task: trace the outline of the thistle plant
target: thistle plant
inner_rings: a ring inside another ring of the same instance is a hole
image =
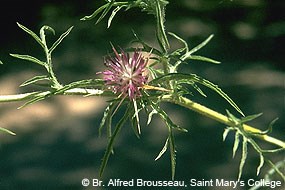
[[[106,0],[104,4],[88,16],[82,17],[82,22],[96,19],[96,24],[103,20],[109,14],[107,21],[107,28],[110,28],[112,22],[118,12],[135,8],[152,15],[155,21],[154,31],[156,35],[158,48],[153,47],[145,42],[133,31],[134,37],[133,42],[140,45],[123,50],[111,45],[113,53],[106,56],[104,60],[106,70],[98,71],[95,79],[87,79],[65,84],[60,83],[53,70],[52,53],[70,33],[73,27],[68,28],[49,48],[46,41],[47,33],[55,34],[54,29],[48,26],[43,26],[40,30],[39,36],[28,28],[18,23],[19,27],[36,41],[43,50],[46,60],[41,60],[31,55],[11,54],[11,56],[37,64],[45,69],[47,73],[30,79],[21,84],[22,87],[45,82],[46,90],[12,95],[0,96],[0,102],[26,101],[21,108],[57,95],[105,96],[110,98],[109,104],[105,109],[99,128],[99,134],[106,127],[108,138],[108,144],[102,160],[100,171],[100,177],[106,168],[109,158],[114,150],[114,145],[121,129],[128,120],[132,124],[135,134],[138,138],[143,132],[143,126],[150,125],[154,115],[159,116],[168,130],[168,134],[161,150],[154,160],[158,160],[168,149],[170,153],[171,172],[172,180],[175,176],[176,160],[176,152],[179,148],[175,144],[174,131],[188,132],[186,128],[176,125],[161,106],[161,102],[169,102],[187,108],[226,125],[223,139],[225,140],[229,132],[236,133],[233,148],[233,158],[239,146],[242,145],[242,155],[237,179],[241,179],[248,152],[248,145],[252,146],[259,155],[261,163],[257,167],[257,176],[265,162],[276,173],[285,181],[285,177],[280,168],[284,167],[284,163],[277,165],[270,160],[269,155],[285,150],[285,142],[269,135],[276,120],[270,123],[267,130],[263,131],[248,125],[246,123],[260,116],[261,114],[246,116],[235,102],[217,85],[212,82],[193,73],[184,73],[180,71],[180,66],[192,60],[197,60],[217,64],[221,62],[196,53],[213,38],[213,34],[193,48],[189,47],[187,42],[176,34],[166,30],[165,23],[165,9],[169,2],[165,0],[142,0],[124,1]],[[234,108],[239,116],[236,116],[228,111],[224,115],[190,99],[194,91],[203,97],[207,97],[206,93],[200,88],[202,86],[211,89],[219,95]],[[275,146],[273,150],[263,150],[255,139],[259,139]],[[124,110],[124,114],[117,124],[113,122],[113,117],[119,109]],[[181,43],[181,47],[173,50],[169,41],[169,36]],[[145,112],[148,118],[146,124],[142,124],[140,118],[140,112]],[[1,127],[0,130],[13,134],[15,133]]]

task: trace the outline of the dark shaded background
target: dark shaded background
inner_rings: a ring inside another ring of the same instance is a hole
[[[270,1],[262,0],[179,0],[171,2],[167,9],[167,29],[181,36],[189,42],[191,48],[213,33],[216,37],[198,53],[219,60],[223,63],[219,66],[201,62],[192,62],[182,68],[185,73],[195,73],[217,84],[234,99],[246,114],[265,113],[262,117],[251,124],[265,130],[269,122],[279,116],[272,135],[284,140],[284,81],[285,3],[281,0]],[[6,103],[0,105],[0,125],[16,132],[17,137],[1,134],[0,158],[0,189],[89,189],[81,187],[81,178],[98,178],[98,170],[106,145],[106,137],[98,137],[98,127],[107,98],[55,97],[20,110],[15,109],[23,103]],[[17,27],[16,21],[38,32],[42,25],[52,26],[59,35],[72,25],[76,26],[71,33],[55,51],[53,59],[58,77],[63,84],[76,80],[97,77],[95,73],[103,68],[102,57],[110,51],[110,42],[121,47],[127,47],[133,38],[132,29],[148,43],[155,45],[154,23],[151,15],[147,15],[137,10],[122,12],[115,18],[110,29],[106,30],[107,20],[95,25],[95,21],[81,22],[80,18],[91,13],[100,5],[102,1],[73,1],[69,0],[59,1],[44,0],[40,1],[10,1],[3,1],[0,10],[1,27],[0,34],[0,59],[4,62],[0,71],[0,94],[10,94],[24,92],[34,89],[17,87],[24,81],[36,74],[44,74],[44,70],[36,65],[9,57],[9,53],[31,54],[40,58],[45,57],[38,45],[24,32]],[[164,104],[165,108],[175,122],[188,129],[189,133],[176,133],[177,151],[177,180],[201,179],[222,179],[237,180],[240,152],[233,160],[231,149],[234,137],[230,135],[226,142],[222,142],[223,125],[180,107]],[[114,178],[126,179],[141,178],[148,180],[169,180],[171,176],[169,156],[167,152],[159,161],[153,161],[161,149],[167,136],[167,130],[159,119],[155,119],[150,126],[144,127],[141,138],[137,139],[128,125],[124,127],[116,143],[115,153],[109,161],[103,180]],[[260,179],[269,168],[264,167],[260,176],[256,177],[256,168],[259,163],[259,156],[249,148],[249,158],[246,163],[242,180],[251,178]],[[195,96],[194,99],[223,113],[228,109],[234,112],[222,99],[214,93],[205,89],[208,99]],[[274,162],[285,158],[284,154],[279,153],[273,158]],[[173,47],[180,47],[174,39],[170,38]],[[274,148],[269,145],[261,143],[263,147]],[[51,41],[57,38],[51,36],[47,37]],[[216,189],[205,186],[203,189]]]

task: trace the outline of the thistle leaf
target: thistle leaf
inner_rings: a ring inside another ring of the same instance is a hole
[[[226,100],[232,107],[236,109],[236,111],[237,111],[243,116],[244,116],[243,112],[241,110],[231,98],[223,91],[222,90],[222,89],[217,86],[219,85],[216,85],[209,81],[205,79],[201,78],[197,76],[197,80],[196,81],[196,76],[194,81],[195,81],[213,90]]]
[[[13,136],[17,135],[13,132],[5,128],[0,127],[0,131],[7,133],[11,135],[15,135]]]
[[[161,46],[165,53],[169,48],[169,43],[166,35],[164,26],[165,16],[164,9],[165,5],[159,1],[157,0],[156,1],[156,10],[157,28],[157,35],[158,41]]]
[[[115,106],[115,103],[113,102],[111,102],[106,108],[103,114],[103,116],[100,123],[99,128],[99,135],[100,137],[102,133],[101,133],[103,128],[110,117],[112,117],[112,112]]]
[[[71,27],[65,32],[57,39],[49,50],[50,55],[53,51],[62,41],[71,31],[73,28],[73,26]]]
[[[169,146],[170,150],[171,166],[172,179],[173,181],[175,176],[176,160],[176,154],[175,145],[173,133],[171,128],[169,128]]]
[[[180,127],[173,123],[172,121],[167,114],[167,113],[164,112],[158,105],[152,104],[152,108],[155,109],[161,118],[169,128],[173,128],[183,132],[187,132],[187,129]]]
[[[129,116],[130,120],[132,127],[133,130],[135,135],[138,139],[140,139],[140,135],[139,131],[140,125],[139,125],[137,120],[135,116],[131,117],[130,118]]]
[[[244,116],[243,112],[241,110],[229,96],[224,92],[216,85],[209,81],[198,76],[194,74],[187,74],[175,73],[171,73],[162,76],[151,81],[150,80],[150,85],[162,84],[166,82],[172,81],[176,81],[178,83],[186,83],[195,82],[205,86],[211,89],[217,93],[222,97],[233,107],[242,115]]]
[[[43,47],[46,53],[48,50],[46,40],[46,36],[45,31],[49,31],[54,35],[55,35],[55,31],[52,27],[45,25],[41,27],[40,32],[40,37],[42,44],[43,42]]]
[[[208,97],[207,96],[201,89],[202,88],[197,87],[199,86],[194,83],[192,84],[191,84],[194,89],[201,95],[204,97]]]
[[[166,151],[168,146],[169,138],[167,138],[165,143],[162,149],[158,155],[155,159],[155,161],[156,161],[161,158],[161,157]]]
[[[114,3],[115,2],[111,1],[110,2],[105,5],[107,5],[105,9],[97,20],[95,24],[98,24],[107,14],[111,9],[113,7]]]
[[[112,13],[109,18],[108,21],[107,27],[108,29],[111,25],[111,23],[117,12],[118,12],[125,6],[117,6],[112,12]]]
[[[224,132],[223,133],[223,141],[225,141],[227,136],[231,129],[229,128],[225,128]]]
[[[208,62],[216,64],[220,64],[221,62],[214,60],[213,59],[202,56],[195,55],[191,55],[189,56],[184,60],[188,59],[195,60],[196,60]]]
[[[234,158],[239,145],[240,140],[239,137],[239,133],[237,132],[236,131],[235,138],[233,149],[233,158]]]
[[[103,176],[102,175],[105,169],[110,156],[113,150],[113,146],[115,139],[117,136],[122,127],[128,118],[129,114],[129,108],[128,106],[124,115],[121,119],[116,126],[114,131],[110,139],[104,155],[102,161],[102,162],[100,167],[99,176]]]
[[[108,6],[108,4],[104,4],[106,5],[103,5],[94,11],[91,15],[87,16],[85,16],[79,20],[81,20],[84,21],[93,19],[94,18]]]
[[[279,118],[278,117],[276,118],[272,121],[271,121],[267,130],[263,132],[266,134],[273,132],[272,131],[273,126],[275,123]]]
[[[278,149],[267,150],[263,150],[260,152],[267,153],[275,153],[280,152],[285,150],[285,148],[276,148]]]
[[[44,49],[45,47],[45,46],[41,39],[32,31],[24,26],[17,22],[17,25],[23,30],[33,37]]]
[[[257,177],[259,174],[261,169],[264,164],[264,158],[262,154],[260,152],[259,156],[260,154],[260,163],[257,169]]]
[[[260,133],[261,135],[266,134],[268,134],[272,132],[273,128],[273,126],[275,123],[279,118],[276,118],[272,121],[271,121],[267,130],[263,131]]]
[[[149,125],[151,123],[153,115],[158,114],[158,113],[154,108],[148,115],[147,125]]]
[[[132,101],[133,105],[130,112],[129,116],[132,126],[132,128],[137,138],[140,138],[141,130],[139,116],[140,111],[142,111],[145,107],[144,102],[142,101],[139,100],[141,99],[137,99]],[[139,108],[138,106],[139,104]]]
[[[50,32],[54,35],[55,35],[55,31],[52,27],[45,25],[41,27],[40,32],[40,36],[43,43],[45,44],[44,39],[45,41],[45,31],[49,31]]]
[[[32,63],[36,63],[42,66],[45,66],[46,64],[45,62],[41,61],[34,57],[29,55],[12,54],[10,54],[11,56],[16,58],[24,60],[34,62]]]
[[[178,40],[179,41],[183,43],[184,47],[183,49],[187,52],[189,51],[188,45],[186,41],[177,35],[171,32],[168,32],[168,34],[172,36]]]
[[[136,100],[133,101],[134,111],[135,113],[133,119],[135,116],[136,120],[138,134],[141,134],[140,124],[138,112],[139,112],[137,105],[137,104]]]
[[[256,114],[244,117],[241,119],[241,123],[245,123],[255,119],[261,116],[263,113],[258,113],[260,114]]]
[[[49,77],[45,75],[41,76],[36,76],[26,81],[19,86],[22,87],[32,84],[33,84],[39,81],[45,80],[49,80]]]
[[[207,44],[214,36],[213,34],[211,35],[205,40],[201,43],[186,53],[183,57],[187,58],[188,57],[192,55],[194,53],[199,50]]]
[[[244,136],[243,138],[242,149],[242,155],[240,163],[239,170],[238,181],[240,180],[243,170],[244,165],[247,157],[247,140]]]
[[[47,92],[43,94],[42,93],[38,93],[38,96],[36,96],[27,102],[23,105],[17,108],[17,109],[21,109],[27,106],[35,103],[45,99],[50,93],[51,92]]]

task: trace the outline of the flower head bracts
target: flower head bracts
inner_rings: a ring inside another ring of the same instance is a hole
[[[113,50],[116,57],[110,57],[105,60],[105,65],[109,68],[102,72],[101,72],[105,81],[107,86],[115,93],[117,93],[124,98],[128,96],[130,100],[134,100],[141,95],[140,90],[147,81],[147,77],[145,74],[146,67],[148,60],[144,58],[141,52],[135,51],[131,57],[130,57],[129,53],[126,53],[122,50],[120,55],[113,46]]]

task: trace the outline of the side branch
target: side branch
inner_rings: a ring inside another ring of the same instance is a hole
[[[28,100],[33,98],[48,94],[55,95],[74,95],[93,96],[109,96],[112,94],[109,94],[101,90],[97,89],[90,89],[78,88],[74,88],[61,92],[57,93],[57,92],[46,91],[40,92],[41,91],[27,93],[11,95],[1,95],[0,98],[0,103],[7,102],[12,102]]]
[[[13,95],[4,95],[0,96],[0,102],[11,102],[28,100],[33,98],[47,94],[58,95],[72,95],[95,96],[112,96],[112,94],[103,92],[105,91],[97,89],[74,88],[58,93],[52,93],[51,91],[37,92],[26,93]],[[201,114],[207,117],[229,126],[235,125],[228,119],[228,117],[215,111],[200,104],[192,101],[189,99],[182,97],[177,98],[170,95],[165,95],[161,97],[163,101],[174,103],[181,106],[185,107]],[[266,135],[255,135],[259,138],[272,144],[276,145],[280,147],[285,148],[285,142],[270,136]],[[261,133],[262,131],[251,126],[244,124],[243,126],[245,131],[252,133]]]
[[[192,101],[189,99],[182,97],[174,97],[171,95],[165,95],[161,97],[163,101],[174,103],[178,105],[180,105],[187,108],[199,113],[207,117],[212,119],[229,126],[233,126],[233,124],[228,118],[228,117],[213,110],[202,105]],[[276,145],[280,147],[285,148],[285,142],[282,141],[273,137],[266,135],[255,135],[259,138],[272,144]],[[243,123],[244,130],[251,133],[261,133],[262,131],[251,126],[244,124]]]
[[[0,98],[0,103],[4,102],[8,102],[23,101],[28,99],[34,94],[38,92],[33,92],[31,93],[18,94],[12,95],[1,95]]]

